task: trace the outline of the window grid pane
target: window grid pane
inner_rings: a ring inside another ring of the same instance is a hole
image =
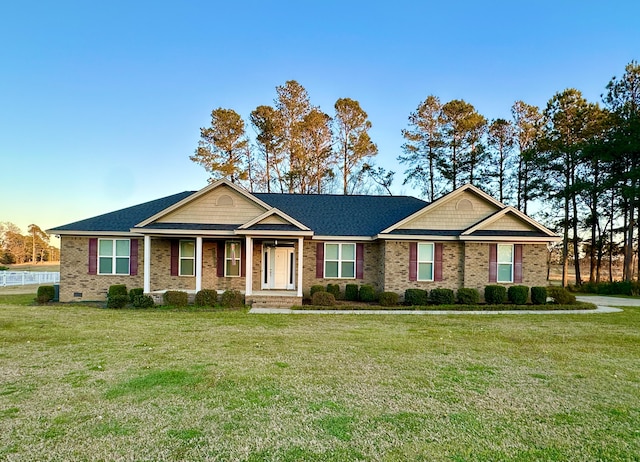
[[[433,280],[433,264],[431,263],[419,263],[418,266],[418,280],[423,281],[428,281]]]
[[[342,262],[341,267],[341,277],[344,278],[354,278],[355,276],[355,266],[353,262]]]
[[[337,278],[338,276],[338,264],[337,260],[332,262],[328,261],[325,264],[325,278]]]
[[[512,282],[512,265],[510,264],[498,264],[498,269],[497,282]]]
[[[498,245],[498,263],[513,263],[513,245]]]
[[[113,256],[113,240],[109,240],[101,239],[99,242],[99,256],[109,257]]]
[[[328,260],[338,260],[339,258],[339,245],[337,244],[326,244],[325,249],[325,259]]]
[[[130,245],[128,240],[117,240],[115,241],[116,245],[116,256],[121,257],[129,257],[129,253]]]
[[[342,244],[342,260],[345,261],[355,261],[355,245],[353,244]]]
[[[433,244],[419,244],[418,247],[418,261],[423,262],[432,262],[433,260]]]
[[[100,257],[99,260],[99,268],[98,270],[99,274],[112,274],[112,258],[110,257]]]
[[[129,258],[127,257],[119,257],[115,259],[116,261],[116,268],[115,273],[118,274],[129,274]]]
[[[180,244],[181,257],[194,257],[195,255],[195,243],[192,241],[181,241]]]

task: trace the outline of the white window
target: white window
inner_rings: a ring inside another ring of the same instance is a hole
[[[179,248],[179,276],[194,276],[195,272],[195,242],[192,240],[181,240]]]
[[[355,272],[356,246],[352,243],[326,243],[324,257],[324,278],[355,278]]]
[[[230,277],[237,277],[241,275],[240,267],[241,263],[241,245],[239,241],[227,241],[225,247],[225,276]]]
[[[514,249],[513,245],[497,244],[497,282],[508,283],[513,282],[513,266]]]
[[[122,275],[128,275],[130,271],[130,239],[99,239],[98,248],[98,274],[105,275],[115,274]]]
[[[420,281],[433,281],[434,269],[434,243],[418,243],[417,278]]]

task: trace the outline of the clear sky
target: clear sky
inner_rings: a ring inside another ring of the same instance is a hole
[[[166,1],[59,1],[3,2],[0,14],[0,221],[12,221],[25,231],[30,222],[46,229],[171,194],[205,187],[208,176],[203,168],[188,160],[198,143],[200,127],[209,126],[211,110],[218,107],[233,108],[246,119],[257,105],[273,103],[276,86],[295,79],[307,89],[312,103],[331,115],[337,98],[346,97],[358,100],[373,124],[371,135],[379,148],[377,164],[396,171],[395,192],[414,195],[412,188],[402,186],[404,168],[396,164],[408,115],[431,93],[443,100],[465,99],[487,118],[509,117],[511,104],[518,99],[543,107],[553,94],[569,87],[580,89],[588,100],[598,102],[612,76],[622,74],[628,61],[640,59],[640,3],[636,1],[401,1]]]

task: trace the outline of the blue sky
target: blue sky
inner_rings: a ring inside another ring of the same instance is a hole
[[[206,185],[207,173],[188,159],[198,143],[200,127],[209,125],[212,108],[233,108],[246,119],[255,106],[273,103],[276,86],[295,79],[308,90],[311,102],[330,114],[338,97],[357,99],[372,121],[371,136],[380,149],[376,164],[396,171],[395,192],[414,195],[412,188],[402,186],[404,168],[396,164],[408,115],[431,93],[443,100],[465,99],[487,118],[509,117],[511,104],[518,99],[543,107],[553,94],[571,86],[582,91],[586,98],[597,103],[612,75],[621,75],[628,61],[640,59],[639,1],[436,2],[418,1],[233,1],[5,2],[0,11],[0,221],[13,221],[25,231],[30,222],[49,228],[185,190],[197,190]]]

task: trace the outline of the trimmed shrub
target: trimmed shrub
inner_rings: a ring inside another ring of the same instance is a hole
[[[396,306],[398,303],[399,297],[397,293],[393,292],[382,292],[379,296],[379,302],[381,306],[387,306],[385,307]]]
[[[55,296],[55,289],[53,285],[48,285],[46,286],[42,286],[38,287],[37,292],[36,300],[38,304],[45,304],[52,300]]]
[[[356,284],[346,284],[345,289],[345,300],[352,301],[357,301],[358,299],[358,285]]]
[[[404,295],[404,304],[411,306],[424,306],[428,304],[428,294],[427,290],[419,289],[406,289]]]
[[[163,301],[165,305],[180,307],[188,305],[188,296],[187,292],[181,291],[166,291],[163,295]]]
[[[312,285],[310,289],[310,296],[312,297],[314,293],[319,292],[323,292],[325,291],[325,287],[322,285]]]
[[[552,286],[547,289],[547,295],[553,299],[555,303],[562,305],[573,304],[576,302],[576,297],[565,289],[562,287]]]
[[[109,297],[117,295],[123,295],[128,296],[128,292],[125,284],[117,284],[115,285],[111,285],[108,290],[108,294],[107,296]]]
[[[220,303],[223,307],[228,308],[240,308],[244,306],[245,302],[244,297],[240,291],[236,290],[225,290],[220,298]]]
[[[429,292],[429,301],[434,304],[439,305],[447,305],[454,304],[455,299],[454,295],[454,291],[451,289],[437,288],[433,289]]]
[[[120,309],[125,307],[129,301],[129,297],[128,294],[122,295],[121,293],[116,295],[108,296],[107,301],[107,308],[112,309]]]
[[[196,293],[194,303],[197,306],[208,306],[213,307],[217,301],[218,295],[217,290],[207,289],[202,289]]]
[[[333,306],[336,302],[335,298],[333,294],[325,291],[315,292],[312,297],[312,304],[318,306]]]
[[[542,305],[546,304],[547,296],[547,291],[546,287],[531,287],[531,298],[532,304],[537,305]]]
[[[518,305],[523,305],[527,303],[529,292],[528,286],[519,285],[515,285],[509,287],[507,291],[507,297],[510,303]]]
[[[151,308],[155,306],[155,303],[153,297],[146,295],[136,295],[133,300],[132,303],[135,308]]]
[[[144,294],[144,289],[142,288],[134,288],[128,291],[130,292],[128,293],[131,304],[132,303],[134,302],[135,297],[139,296]]]
[[[507,291],[504,286],[496,285],[489,285],[485,287],[484,294],[485,302],[488,304],[502,304],[506,301],[507,297]]]
[[[333,284],[329,283],[326,288],[326,292],[333,294],[336,299],[340,299],[340,286],[337,284]]]
[[[373,286],[364,284],[360,287],[359,294],[359,299],[364,302],[374,302],[377,300],[377,296],[375,288]]]
[[[471,288],[460,288],[457,292],[457,303],[467,305],[476,305],[479,303],[480,295],[477,289]]]

